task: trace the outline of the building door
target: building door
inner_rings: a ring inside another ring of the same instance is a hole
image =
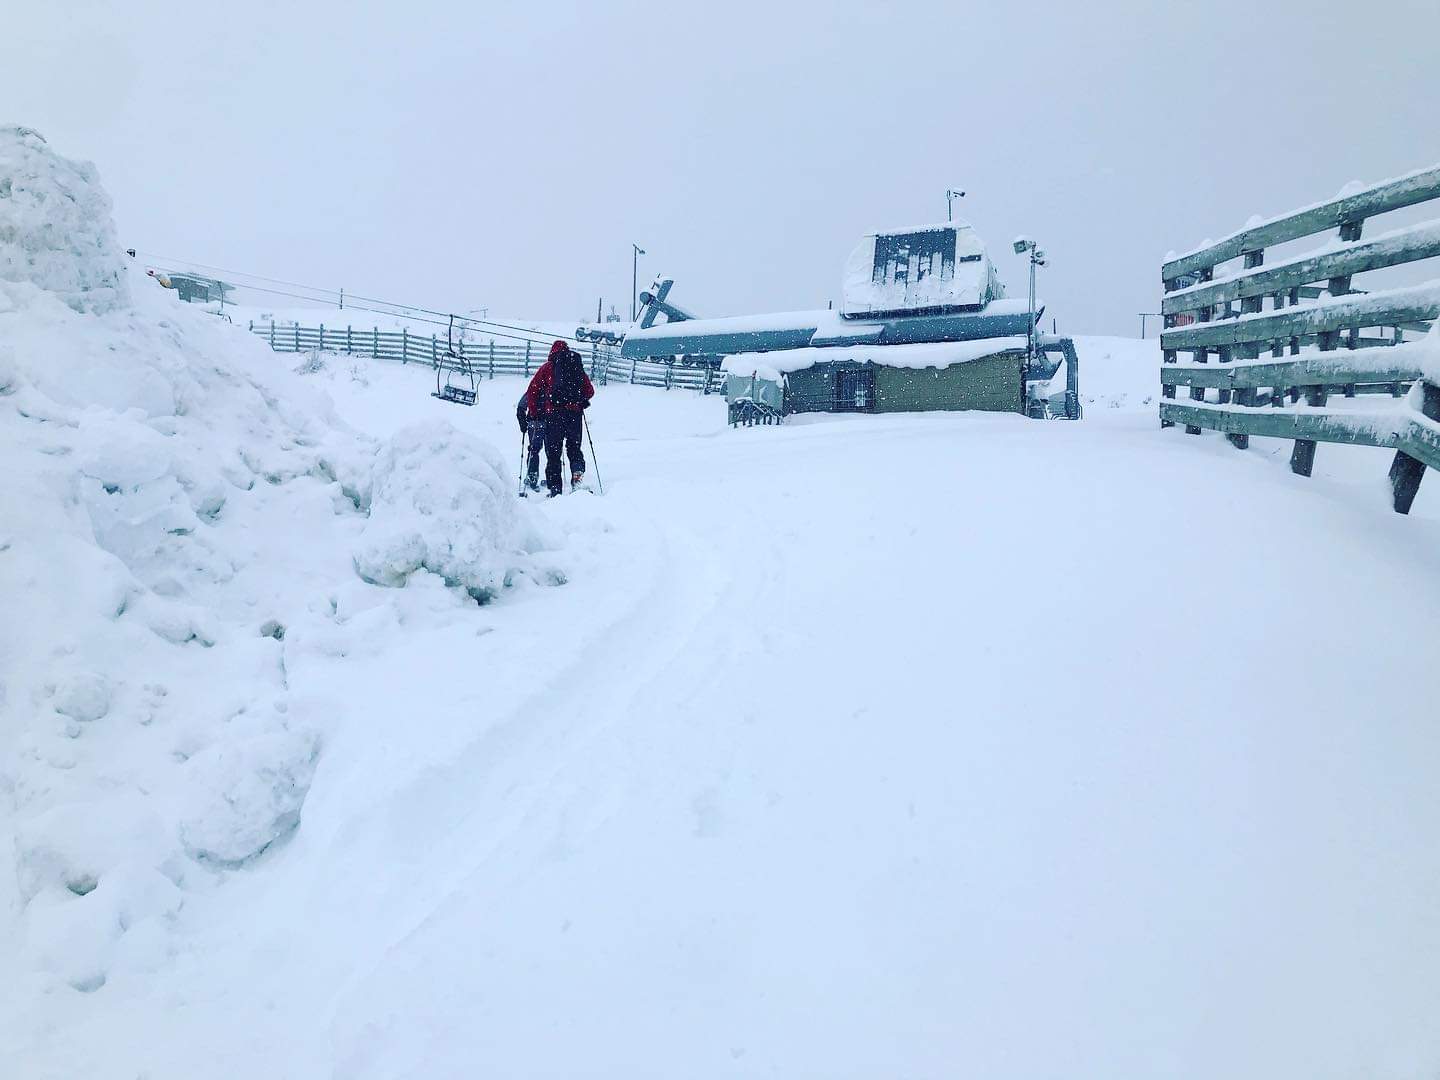
[[[840,368],[836,374],[836,388],[835,411],[873,412],[875,405],[875,370],[869,366],[862,368]]]

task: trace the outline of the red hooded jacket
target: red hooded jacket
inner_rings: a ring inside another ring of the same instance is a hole
[[[569,350],[563,341],[558,340],[553,343],[547,360],[543,362],[532,378],[526,393],[527,415],[533,418],[543,418],[558,410],[553,403],[551,392],[554,386],[555,360]],[[589,377],[581,370],[580,375],[582,381],[581,392],[584,402],[588,403],[594,397],[594,388]],[[584,404],[570,404],[558,408],[579,412],[584,409]]]

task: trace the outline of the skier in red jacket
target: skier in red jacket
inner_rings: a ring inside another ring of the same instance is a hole
[[[570,461],[572,489],[579,486],[583,480],[586,464],[581,445],[583,410],[588,407],[595,390],[583,367],[582,358],[560,339],[552,344],[549,356],[532,377],[526,396],[527,416],[543,421],[546,456],[546,484],[551,497],[563,492],[561,457],[562,449]]]

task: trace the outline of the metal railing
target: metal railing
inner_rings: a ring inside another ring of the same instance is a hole
[[[449,370],[463,369],[467,363],[478,379],[505,376],[531,376],[547,356],[545,343],[497,343],[493,340],[468,340],[458,344],[464,363],[451,357],[448,346],[435,335],[414,334],[403,328],[397,332],[362,327],[263,323],[249,323],[249,330],[267,341],[276,352],[327,352],[368,357]],[[621,383],[666,389],[691,389],[707,394],[723,391],[724,375],[709,367],[621,358],[616,348],[593,343],[580,349],[591,377],[597,384]]]
[[[1206,247],[1166,261],[1161,271],[1164,284],[1160,416],[1162,428],[1182,423],[1189,434],[1216,429],[1243,449],[1252,435],[1295,439],[1290,468],[1299,475],[1311,475],[1317,442],[1381,446],[1398,451],[1390,472],[1395,510],[1408,513],[1426,466],[1440,469],[1440,387],[1423,381],[1425,356],[1436,345],[1405,340],[1406,333],[1426,333],[1440,316],[1440,281],[1370,293],[1353,288],[1355,275],[1440,256],[1440,219],[1360,239],[1367,217],[1440,198],[1440,165],[1246,228]],[[1417,381],[1424,385],[1407,401],[1368,410],[1326,408],[1331,393],[1403,395]],[[1265,265],[1267,247],[1338,228],[1338,237],[1318,250]],[[1243,259],[1243,266],[1219,274],[1216,269],[1233,259]],[[1189,387],[1189,402],[1176,401],[1179,386]]]

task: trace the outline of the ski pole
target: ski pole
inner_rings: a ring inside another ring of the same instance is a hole
[[[525,497],[526,438],[527,438],[526,432],[522,430],[520,444],[521,451],[520,456],[520,468],[517,493],[518,497]]]
[[[588,423],[588,419],[582,411],[582,421],[584,425],[587,439],[590,448],[591,460],[594,465],[598,491],[603,497],[603,482],[598,465],[598,458],[595,453],[593,440]]]

